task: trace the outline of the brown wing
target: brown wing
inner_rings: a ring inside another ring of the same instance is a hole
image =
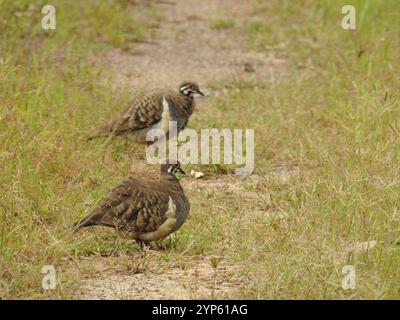
[[[130,130],[136,130],[145,128],[150,126],[156,123],[161,120],[163,109],[162,103],[163,93],[157,92],[152,94],[146,95],[135,99],[127,108],[123,113],[120,119],[116,121],[112,127],[112,131],[113,131],[117,134]]]
[[[127,131],[143,129],[156,123],[161,120],[163,109],[162,102],[163,96],[163,92],[157,92],[139,97],[133,100],[122,113],[119,119],[116,120],[110,124],[103,127],[89,135],[89,140],[99,137],[108,135],[112,133],[119,135]]]
[[[87,226],[94,225],[102,225],[116,228],[121,230],[133,232],[149,232],[157,230],[160,225],[166,220],[165,214],[168,209],[168,204],[169,196],[161,189],[157,190],[158,185],[156,186],[151,183],[131,178],[122,183],[111,191],[95,210],[87,217],[77,224],[77,229]]]

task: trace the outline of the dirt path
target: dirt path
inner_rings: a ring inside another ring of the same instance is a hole
[[[211,28],[212,23],[221,18],[234,18],[237,24],[245,23],[252,14],[251,2],[244,0],[205,0],[201,1],[189,0],[155,1],[156,9],[163,13],[163,19],[158,27],[157,39],[145,43],[135,44],[131,51],[113,50],[99,59],[114,71],[116,88],[127,86],[133,91],[175,86],[184,80],[197,81],[206,91],[209,99],[216,93],[209,89],[209,85],[216,82],[238,79],[274,79],[280,76],[284,62],[272,55],[268,56],[247,49],[243,39],[234,30]],[[233,276],[235,268],[221,261],[215,269],[207,256],[191,257],[184,263],[172,265],[168,264],[153,266],[151,255],[162,254],[153,251],[146,259],[150,261],[143,270],[123,273],[115,272],[107,258],[90,258],[83,262],[93,266],[95,274],[93,278],[83,280],[79,285],[79,298],[88,299],[170,299],[215,298],[231,297],[243,284],[243,280]],[[195,188],[207,188],[215,184],[215,180],[202,180]],[[237,190],[238,182],[233,178],[220,181]],[[141,261],[142,257],[138,254],[130,258],[134,261]],[[189,196],[194,185],[186,186]],[[200,105],[208,102],[206,98],[198,101]],[[138,10],[147,3],[138,2]]]
[[[82,281],[80,285],[80,298],[93,300],[100,299],[105,299],[109,300],[122,299],[148,300],[155,299],[199,299],[228,298],[236,290],[240,288],[241,280],[236,276],[235,267],[226,265],[223,261],[214,268],[210,262],[210,257],[204,256],[186,261],[181,261],[179,265],[158,262],[157,265],[151,263],[152,257],[150,256],[160,254],[157,252],[147,252],[148,257],[139,256],[130,258],[147,261],[144,270],[132,270],[129,274],[125,270],[125,274],[117,272],[113,269],[107,270],[104,266],[104,261],[97,261],[98,266],[103,264],[103,267],[98,268],[102,271],[100,276]]]
[[[244,38],[239,36],[237,31],[229,29],[212,29],[212,24],[219,19],[233,18],[237,25],[244,24],[252,13],[251,1],[242,0],[205,0],[201,1],[191,0],[177,0],[173,2],[169,1],[155,2],[155,6],[163,15],[163,19],[157,27],[157,40],[144,43],[136,44],[131,51],[113,50],[105,57],[107,65],[111,66],[115,73],[115,82],[118,87],[126,85],[134,90],[146,90],[154,88],[177,86],[184,80],[195,80],[202,86],[220,81],[238,79],[273,79],[281,75],[283,60],[272,55],[268,56],[247,49]]]

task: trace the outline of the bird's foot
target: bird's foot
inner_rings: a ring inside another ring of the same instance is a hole
[[[146,251],[150,249],[152,249],[151,244],[149,242],[137,240],[137,242],[139,245],[140,250],[142,251]]]
[[[149,250],[153,250],[162,251],[166,250],[166,248],[163,244],[159,243],[152,243],[145,241],[139,241],[138,239],[137,243],[138,242],[140,250],[144,252]]]
[[[153,245],[153,249],[154,248],[160,251],[164,251],[166,250],[166,246],[159,242],[157,242]]]

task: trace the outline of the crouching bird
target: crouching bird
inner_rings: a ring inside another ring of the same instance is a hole
[[[177,91],[173,90],[158,90],[139,97],[133,100],[116,120],[110,124],[101,128],[89,136],[89,140],[99,137],[114,135],[128,135],[132,137],[135,142],[146,144],[152,144],[152,141],[147,141],[146,138],[148,132],[153,129],[160,129],[164,130],[165,136],[169,138],[169,121],[176,121],[177,134],[186,127],[195,107],[194,94],[205,96],[196,83],[189,81],[185,81],[179,87]]]
[[[111,227],[128,234],[133,239],[137,241],[142,249],[144,244],[148,246],[151,241],[157,241],[163,239],[180,228],[187,218],[190,208],[190,204],[176,175],[177,173],[186,174],[181,168],[179,162],[160,165],[160,181],[147,181],[131,177],[112,190],[92,213],[81,220],[74,224],[74,231],[84,227],[95,226],[97,225],[102,226]]]

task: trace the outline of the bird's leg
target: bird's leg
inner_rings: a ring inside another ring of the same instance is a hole
[[[166,246],[163,244],[159,242],[157,242],[155,243],[157,250],[161,250],[162,251],[166,250]]]
[[[124,146],[126,149],[129,145],[129,141],[130,142],[127,136],[125,136],[124,139]]]
[[[139,245],[140,250],[143,251],[144,251],[144,245],[142,241],[138,240],[137,241],[137,242]]]
[[[162,243],[158,242],[151,242],[153,243],[146,241],[136,240],[139,245],[139,247],[141,251],[152,250],[162,250],[162,251],[166,249],[166,248]]]
[[[152,249],[153,248],[150,243],[146,241],[136,240],[139,245],[139,247],[141,251],[145,251],[149,249]]]

